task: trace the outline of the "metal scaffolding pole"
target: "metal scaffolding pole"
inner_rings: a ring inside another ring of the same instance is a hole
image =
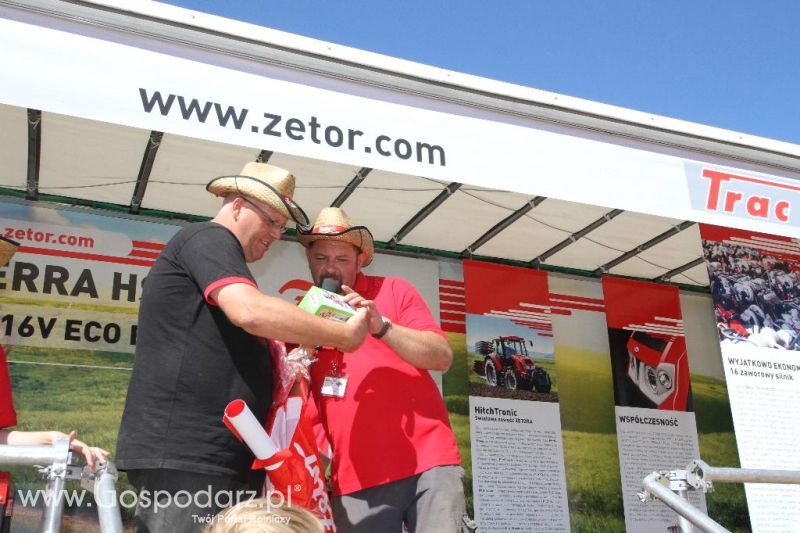
[[[654,472],[643,479],[643,492],[638,493],[642,503],[658,499],[679,514],[679,528],[682,533],[693,533],[695,525],[699,530],[708,533],[728,533],[730,532],[688,501],[688,491],[701,490],[705,493],[713,492],[713,482],[742,483],[800,484],[800,472],[783,470],[749,469],[721,467],[713,467],[700,460],[695,460],[684,470]]]
[[[123,529],[116,491],[117,471],[113,462],[109,461],[92,472],[86,467],[78,473],[77,468],[69,464],[71,457],[68,438],[57,439],[52,445],[0,445],[0,465],[47,465],[38,469],[47,482],[45,503],[40,530],[44,533],[58,533],[61,529],[65,501],[64,494],[67,479],[80,479],[82,487],[95,494],[101,533],[122,533]]]

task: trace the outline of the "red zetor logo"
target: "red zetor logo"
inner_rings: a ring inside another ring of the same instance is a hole
[[[708,210],[728,214],[743,214],[750,218],[789,223],[790,219],[792,204],[788,196],[793,193],[800,192],[800,186],[792,185],[763,178],[743,176],[716,170],[702,169],[702,177],[710,181],[704,207]]]

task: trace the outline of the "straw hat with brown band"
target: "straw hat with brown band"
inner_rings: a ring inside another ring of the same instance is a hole
[[[372,233],[364,226],[355,226],[352,221],[342,209],[333,207],[326,207],[320,212],[311,229],[298,232],[298,240],[303,246],[308,247],[317,240],[335,240],[350,243],[360,250],[366,256],[362,266],[366,267],[371,263],[374,255],[374,245]]]
[[[265,163],[249,162],[243,168],[239,175],[217,177],[207,184],[206,189],[213,194],[224,197],[230,194],[238,194],[266,205],[276,210],[288,218],[294,221],[299,229],[308,227],[309,220],[306,214],[292,199],[295,191],[295,177],[285,169]]]
[[[2,237],[0,237],[0,267],[7,266],[19,246],[18,242]]]

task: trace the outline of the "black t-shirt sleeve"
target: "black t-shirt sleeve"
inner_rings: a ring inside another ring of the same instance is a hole
[[[230,231],[223,227],[216,227],[212,226],[198,232],[186,241],[178,253],[179,260],[192,279],[196,282],[208,303],[217,305],[210,297],[210,293],[219,288],[234,283],[246,283],[255,287],[257,286],[247,266],[240,243]]]

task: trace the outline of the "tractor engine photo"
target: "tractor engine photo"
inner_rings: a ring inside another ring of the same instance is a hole
[[[628,361],[627,376],[636,387],[657,409],[679,410],[683,411],[687,409],[689,392],[685,344],[676,344],[673,336],[653,335],[641,332],[633,332],[627,343]]]

